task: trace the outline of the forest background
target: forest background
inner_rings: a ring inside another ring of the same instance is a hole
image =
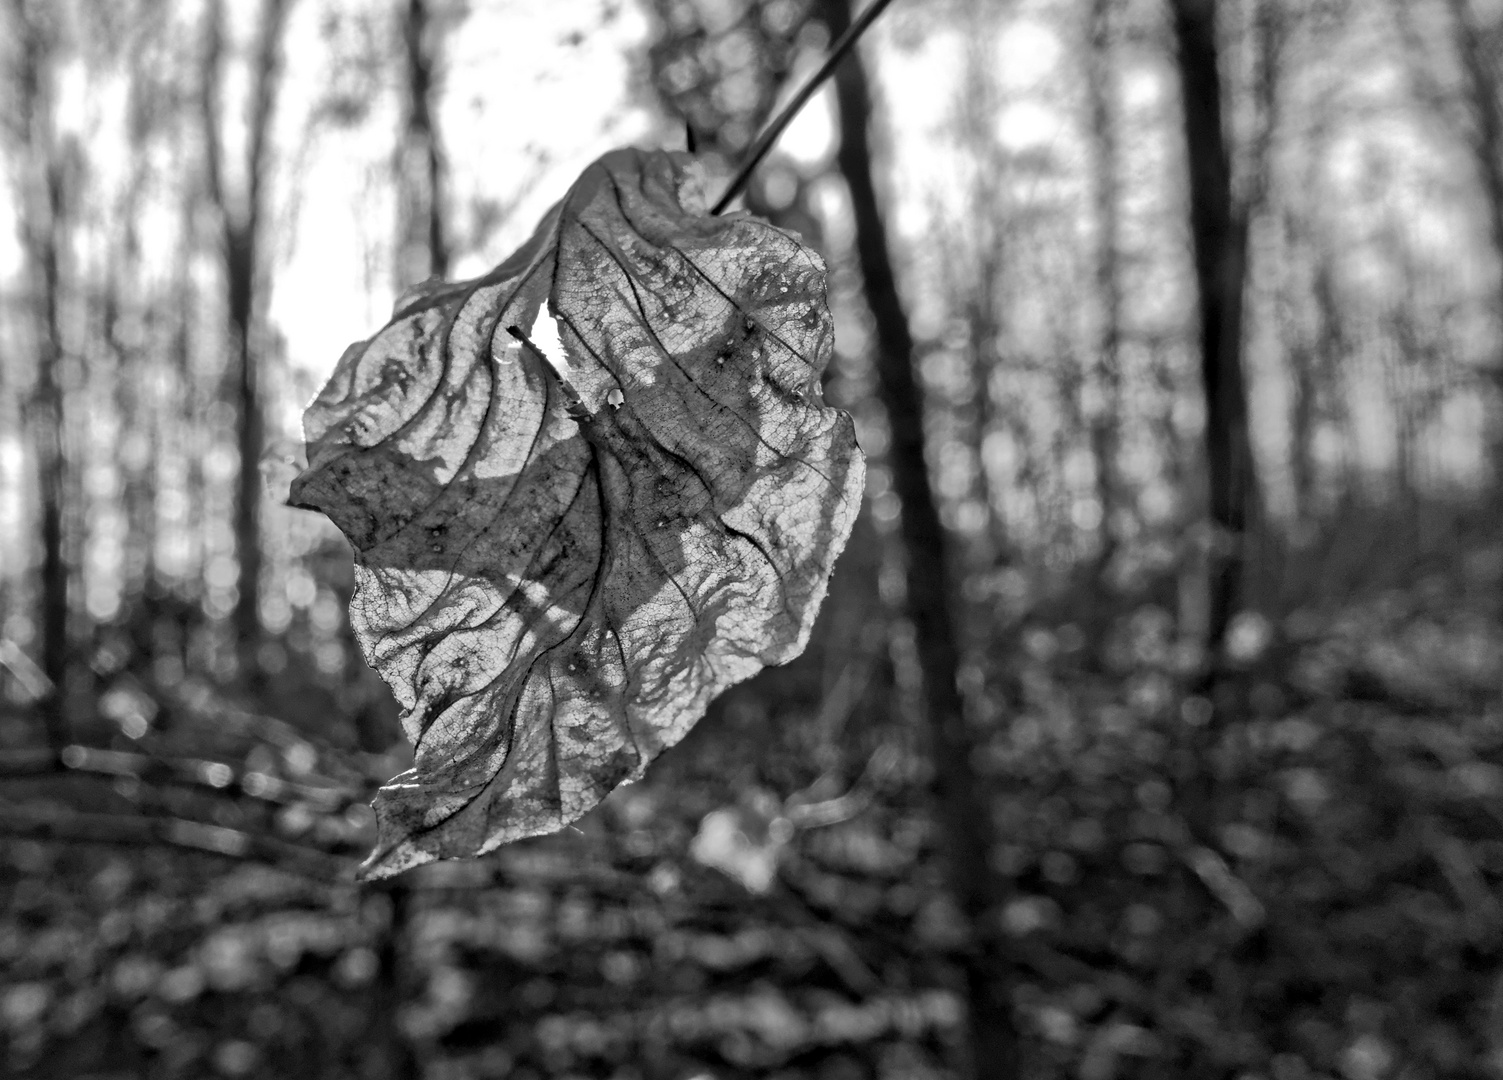
[[[0,220],[0,1051],[12,1076],[687,1077],[1503,1077],[1503,538],[1503,5],[1493,0],[901,0],[882,16],[752,179],[744,204],[812,242],[827,258],[838,344],[825,395],[854,415],[870,465],[866,504],[806,656],[727,693],[683,745],[574,828],[471,862],[427,866],[379,887],[354,886],[351,869],[374,839],[369,794],[410,760],[390,694],[361,661],[349,633],[350,549],[325,520],[281,504],[300,452],[299,411],[347,344],[376,330],[400,290],[427,277],[477,274],[506,256],[590,159],[620,143],[681,149],[687,129],[722,178],[851,20],[841,0],[668,0],[539,4],[502,0],[5,0],[0,33]]]

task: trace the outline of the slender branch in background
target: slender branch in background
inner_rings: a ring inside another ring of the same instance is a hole
[[[179,818],[143,817],[26,807],[0,806],[0,835],[56,842],[156,847],[167,846],[247,861],[261,862],[323,881],[352,883],[355,861],[296,843],[211,824]]]
[[[834,71],[840,61],[855,45],[863,33],[893,0],[875,0],[837,39],[823,64],[770,123],[748,151],[746,158],[720,198],[710,211],[712,215],[720,215],[746,185],[751,175],[783,132],[824,82]]]
[[[332,782],[316,784],[288,780],[270,773],[207,759],[183,757],[166,758],[145,754],[83,746],[74,744],[57,753],[47,749],[0,751],[0,781],[45,776],[74,774],[199,789],[215,794],[240,795],[275,804],[314,804],[327,812],[368,800],[372,792]]]

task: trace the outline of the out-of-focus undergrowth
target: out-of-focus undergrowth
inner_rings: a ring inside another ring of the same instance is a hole
[[[839,576],[809,655],[731,691],[677,751],[573,828],[476,861],[421,867],[390,888],[356,888],[347,877],[374,828],[361,799],[402,761],[356,748],[360,739],[263,717],[274,708],[189,680],[170,686],[126,660],[99,681],[97,755],[27,779],[11,715],[0,909],[0,1023],[7,1071],[16,1076],[513,1077],[940,1077],[949,1075],[961,1008],[956,957],[971,941],[943,887],[923,789],[929,779],[901,671],[902,632],[871,617],[870,602]],[[1207,697],[1196,694],[1172,613],[1150,603],[1127,604],[1094,643],[1078,624],[1037,614],[1000,630],[975,659],[968,688],[1000,836],[992,865],[1010,884],[1009,899],[977,933],[1004,941],[1014,999],[1030,1035],[1029,1074],[1040,1077],[1503,1077],[1503,728],[1496,567],[1481,557],[1362,600],[1241,627],[1241,662]],[[360,696],[360,679],[331,691],[294,649],[287,675],[265,693]],[[156,822],[152,836],[101,833],[109,821]]]

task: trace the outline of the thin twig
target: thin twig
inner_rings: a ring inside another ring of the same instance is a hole
[[[769,125],[765,128],[748,153],[747,158],[731,180],[726,190],[711,210],[711,215],[720,215],[746,184],[752,172],[767,154],[775,142],[869,26],[891,2],[891,0],[874,0],[837,40],[823,64]]]

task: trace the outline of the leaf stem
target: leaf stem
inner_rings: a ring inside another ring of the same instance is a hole
[[[720,215],[747,183],[751,175],[783,132],[847,53],[851,50],[864,32],[889,4],[892,0],[874,0],[851,24],[835,43],[823,64],[765,129],[750,149],[744,162],[733,177],[725,191],[711,210],[710,215]]]

